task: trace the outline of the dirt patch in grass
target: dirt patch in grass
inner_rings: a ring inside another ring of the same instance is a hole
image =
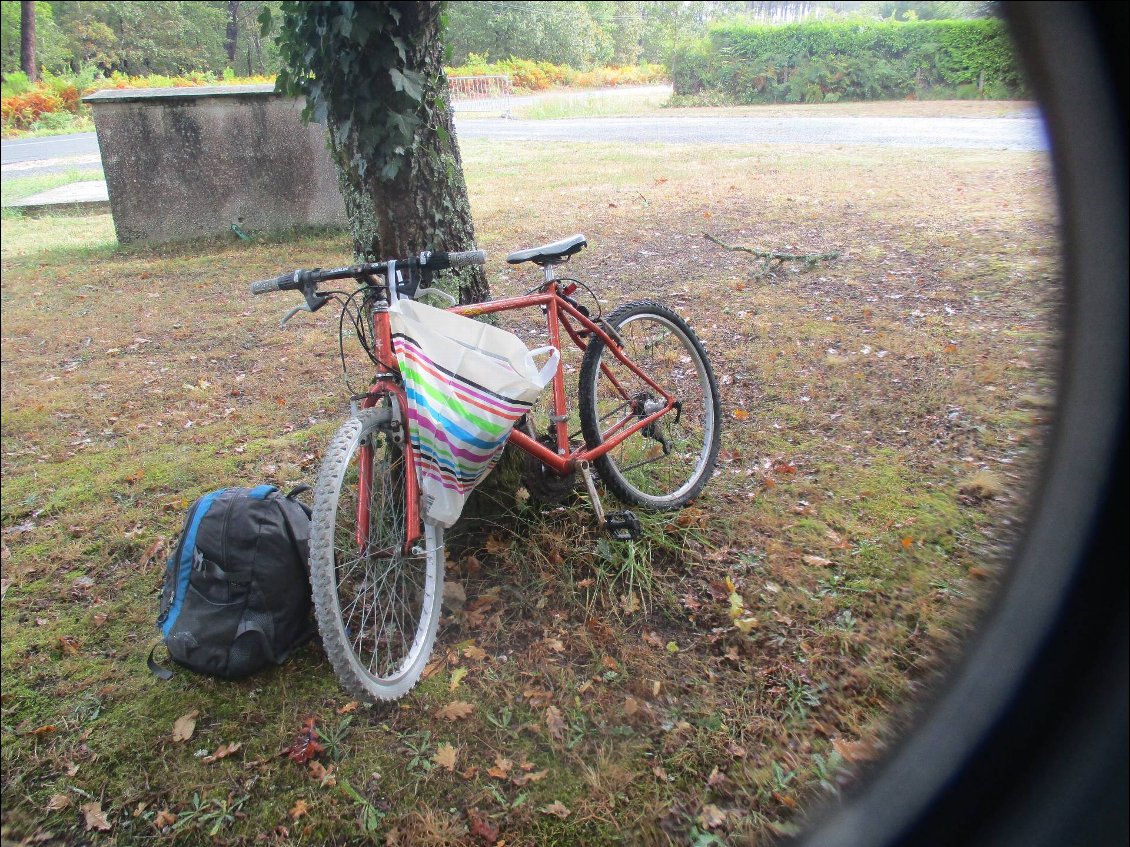
[[[348,249],[344,235],[208,242],[161,250],[114,248],[102,219],[3,221],[3,836],[64,843],[259,843],[520,844],[748,842],[795,829],[816,799],[838,790],[881,751],[960,646],[991,594],[1021,522],[1054,404],[1059,261],[1047,160],[1034,154],[777,147],[690,148],[467,143],[464,154],[476,221],[497,295],[528,290],[537,275],[504,265],[504,253],[583,230],[591,244],[568,269],[594,285],[605,309],[634,298],[660,297],[686,315],[705,342],[722,386],[725,423],[719,469],[701,499],[674,518],[645,516],[642,541],[617,545],[595,531],[581,502],[546,511],[528,503],[451,559],[447,578],[464,586],[468,604],[445,618],[428,678],[397,706],[375,710],[346,702],[318,646],[309,644],[280,669],[233,684],[180,673],[167,684],[145,670],[165,557],[191,499],[222,484],[312,482],[325,444],[348,407],[335,362],[336,317],[325,311],[279,330],[286,297],[250,299],[245,282],[289,268],[338,265]],[[763,267],[702,238],[705,231],[728,243],[793,252],[840,252],[836,261]],[[324,751],[311,764],[282,755],[311,716]],[[196,711],[192,738],[173,740],[176,719]]]

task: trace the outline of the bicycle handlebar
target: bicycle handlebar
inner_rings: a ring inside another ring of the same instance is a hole
[[[262,280],[251,283],[250,291],[253,296],[276,291],[302,289],[328,280],[355,278],[383,273],[388,269],[389,261],[366,263],[327,270],[296,270],[271,279]],[[436,271],[473,265],[484,265],[486,258],[485,250],[459,252],[427,251],[409,259],[395,260],[396,267]]]

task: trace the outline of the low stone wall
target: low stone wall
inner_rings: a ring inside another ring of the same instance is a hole
[[[326,146],[325,127],[301,122],[302,102],[275,94],[270,85],[100,91],[84,99],[91,103],[117,237],[121,243],[162,243],[231,232],[233,224],[244,232],[285,230],[303,226],[345,227],[347,220],[336,172]]]

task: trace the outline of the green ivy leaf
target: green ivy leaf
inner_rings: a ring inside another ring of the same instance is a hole
[[[406,94],[417,103],[423,102],[423,78],[419,73],[407,70],[403,71],[393,68],[389,70],[390,78],[395,89]]]

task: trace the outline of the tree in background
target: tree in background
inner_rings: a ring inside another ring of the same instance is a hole
[[[867,3],[838,0],[554,0],[487,0],[446,3],[444,37],[452,64],[463,64],[471,53],[493,60],[516,58],[566,64],[581,70],[604,64],[667,63],[673,52],[703,37],[710,23],[737,16],[763,23],[793,23],[807,17],[855,17],[904,20],[987,16],[997,5],[983,0],[887,0]],[[181,75],[198,72],[275,75],[281,64],[275,43],[263,37],[255,22],[264,10],[278,14],[279,0],[62,0],[34,2],[36,71]],[[1,0],[0,58],[5,75],[21,68],[20,19],[25,0]]]
[[[31,83],[37,80],[37,70],[35,52],[35,5],[33,0],[22,0],[21,4],[20,27],[20,61],[21,69]]]

